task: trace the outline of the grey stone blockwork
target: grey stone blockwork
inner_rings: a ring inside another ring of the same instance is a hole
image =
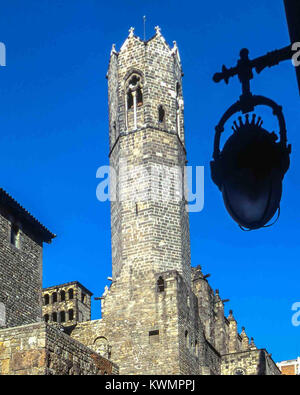
[[[0,216],[0,302],[4,303],[6,316],[4,327],[16,326],[35,322],[41,320],[41,307],[42,271],[42,243],[31,235],[20,229],[19,232],[19,246],[17,247],[11,244],[10,239],[10,233],[13,222],[2,212]]]
[[[0,187],[0,292],[1,314],[0,321],[1,327],[9,327],[41,321],[42,307],[41,299],[42,283],[42,256],[43,242],[50,243],[55,236],[5,191]]]

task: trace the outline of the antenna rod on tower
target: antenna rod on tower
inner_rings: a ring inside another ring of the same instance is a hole
[[[144,14],[143,18],[144,26],[144,41],[146,41],[146,17]]]

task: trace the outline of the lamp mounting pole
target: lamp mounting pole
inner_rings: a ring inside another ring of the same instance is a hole
[[[264,55],[251,60],[249,58],[249,50],[244,48],[240,52],[240,58],[238,61],[236,66],[231,68],[227,69],[225,65],[222,66],[222,72],[216,73],[214,74],[213,79],[214,82],[219,82],[223,80],[228,84],[230,78],[237,75],[242,85],[242,96],[247,96],[251,95],[250,88],[250,80],[253,79],[253,68],[258,74],[262,71],[267,67],[271,67],[276,65],[283,61],[287,60],[291,60],[294,53],[291,45],[289,45],[279,50],[275,50]]]

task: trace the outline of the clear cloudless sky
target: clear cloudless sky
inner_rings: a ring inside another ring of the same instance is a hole
[[[110,204],[97,202],[95,191],[97,184],[96,171],[99,166],[108,164],[108,117],[106,72],[112,43],[116,43],[118,50],[127,36],[129,27],[134,25],[136,34],[143,37],[143,15],[147,16],[146,34],[149,39],[154,33],[154,26],[159,25],[167,42],[177,41],[184,69],[183,89],[185,100],[185,117],[186,139],[189,164],[205,166],[205,206],[203,212],[190,214],[192,265],[202,264],[204,273],[211,273],[210,282],[214,289],[219,287],[222,298],[230,298],[225,310],[233,309],[240,328],[244,325],[249,336],[254,336],[257,346],[266,347],[276,361],[297,357],[300,353],[300,327],[291,326],[292,303],[300,301],[299,232],[299,207],[300,197],[299,178],[300,160],[299,107],[300,103],[293,66],[290,61],[263,72],[252,81],[253,93],[267,95],[284,106],[289,139],[293,146],[291,167],[285,178],[280,221],[272,228],[250,232],[242,232],[225,211],[220,193],[210,179],[209,163],[212,153],[214,128],[221,114],[240,94],[240,86],[236,77],[229,85],[212,83],[212,74],[220,70],[223,63],[229,67],[235,64],[241,47],[249,47],[252,58],[290,43],[282,0],[241,1],[237,0],[188,1],[170,0],[112,0],[108,2],[97,0],[11,0],[0,4],[0,41],[5,43],[7,50],[7,67],[0,67],[0,158],[1,186],[5,189],[53,232],[57,234],[57,238],[44,248],[44,287],[75,280],[81,282],[97,296],[101,296],[111,272],[110,223]],[[270,111],[264,115],[264,126],[271,131],[277,126]],[[93,302],[93,319],[101,316],[99,302]]]

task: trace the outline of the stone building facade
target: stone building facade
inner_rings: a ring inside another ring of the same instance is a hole
[[[42,308],[43,318],[45,322],[52,322],[59,323],[65,326],[75,325],[78,322],[89,321],[91,318],[91,296],[93,295],[90,291],[77,281],[60,285],[44,288],[42,294],[43,307]]]
[[[0,318],[0,326],[15,326],[33,323],[41,320],[41,313],[42,305],[41,301],[42,283],[42,262],[43,242],[50,243],[55,236],[7,193],[0,187],[0,299],[2,320]]]
[[[184,124],[184,106],[182,86],[182,67],[176,41],[171,49],[161,33],[160,28],[156,26],[156,34],[145,42],[135,35],[133,27],[119,52],[112,48],[107,76],[108,81],[110,165],[116,171],[111,180],[112,279],[101,298],[102,319],[90,321],[90,308],[91,292],[77,282],[41,289],[41,250],[43,241],[49,241],[55,236],[31,218],[36,233],[27,231],[26,215],[16,222],[3,214],[1,240],[6,246],[1,252],[4,263],[10,255],[8,235],[10,224],[15,222],[30,235],[29,247],[22,241],[30,255],[18,255],[18,260],[32,271],[33,284],[25,281],[31,291],[27,303],[20,304],[12,286],[13,282],[6,273],[0,282],[0,291],[19,306],[17,312],[9,311],[9,320],[0,333],[0,374],[111,374],[234,375],[275,375],[281,373],[268,352],[255,346],[253,339],[249,340],[244,328],[240,334],[232,310],[227,318],[224,314],[224,301],[218,290],[214,291],[208,282],[208,275],[204,275],[200,266],[191,267],[190,250],[189,219],[185,194],[185,177],[186,151]],[[11,273],[24,286],[16,264]],[[13,236],[12,241],[16,243],[17,238]]]
[[[50,243],[55,236],[8,194],[0,188],[0,375],[56,375],[60,374],[69,375],[93,375],[118,374],[118,367],[109,360],[69,336],[66,327],[62,326],[60,312],[74,310],[72,319],[65,323],[72,328],[78,321],[90,320],[91,292],[77,282],[70,283],[55,287],[47,288],[42,294],[42,258],[43,242]],[[58,322],[49,324],[42,322],[42,308],[47,310],[44,314],[59,312]],[[60,299],[50,305],[42,307],[42,298],[45,302],[45,294],[52,298],[55,291]],[[64,290],[66,294],[65,301],[61,301]],[[70,300],[71,288],[74,291]]]

